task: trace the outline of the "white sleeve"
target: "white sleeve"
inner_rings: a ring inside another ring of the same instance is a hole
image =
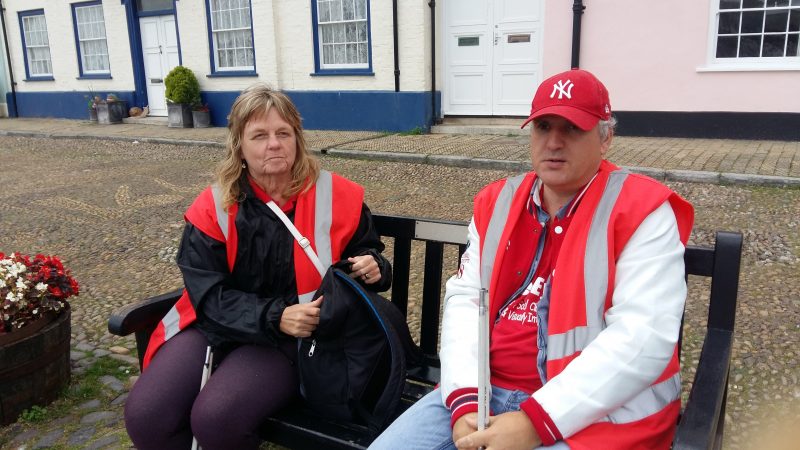
[[[451,277],[446,283],[445,302],[441,335],[440,359],[441,363],[441,376],[440,387],[443,403],[454,390],[468,387],[477,388],[478,384],[478,301],[480,286],[480,240],[473,219],[468,226],[468,246],[462,257],[459,275]]]
[[[687,291],[684,275],[684,246],[680,240],[675,215],[667,201],[644,220],[627,243],[617,262],[612,305],[605,315],[607,327],[558,375],[547,382],[533,397],[549,415],[563,436],[568,437],[610,413],[645,389],[659,377],[672,357],[677,340]]]

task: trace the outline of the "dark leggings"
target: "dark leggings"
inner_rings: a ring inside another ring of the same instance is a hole
[[[189,449],[194,434],[203,450],[226,449],[257,449],[259,445],[256,429],[263,420],[289,403],[298,394],[298,377],[294,366],[285,355],[292,355],[297,350],[293,342],[287,342],[283,352],[275,348],[248,345],[242,346],[228,354],[215,370],[200,393],[199,388],[203,364],[208,343],[202,333],[192,327],[169,339],[161,348],[131,390],[125,406],[125,420],[128,434],[138,450],[157,449]]]

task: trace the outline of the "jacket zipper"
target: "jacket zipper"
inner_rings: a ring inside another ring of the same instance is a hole
[[[317,344],[316,339],[312,339],[312,342],[310,348],[308,352],[308,357],[312,357],[314,354],[315,348]]]

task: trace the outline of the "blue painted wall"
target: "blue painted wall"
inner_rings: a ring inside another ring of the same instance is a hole
[[[286,91],[296,105],[303,119],[303,127],[307,129],[362,130],[399,132],[420,128],[429,131],[433,115],[431,109],[430,92],[358,91]],[[226,126],[228,113],[239,92],[234,91],[202,93],[203,102],[208,103],[211,110],[212,122],[215,126]],[[440,93],[436,92],[436,108],[438,113],[440,105]]]
[[[303,119],[303,126],[307,129],[363,130],[398,132],[418,128],[429,131],[432,119],[430,92],[358,91],[288,91],[287,93],[295,103]],[[18,117],[53,117],[75,119],[87,119],[87,102],[92,93],[76,91],[72,92],[17,92]],[[210,106],[213,126],[226,126],[228,113],[239,91],[225,91],[221,92],[202,92],[202,100]],[[134,107],[135,91],[113,93]],[[440,101],[440,93],[436,92],[436,108],[438,112]],[[94,94],[104,97],[108,93],[100,91]]]
[[[107,91],[84,92],[78,91],[56,92],[17,92],[17,108],[16,112],[18,117],[49,117],[73,119],[88,119],[88,101],[94,95],[98,95],[104,99],[109,92],[113,92],[120,99],[128,102],[129,106],[134,106],[134,91]],[[10,93],[6,95],[8,104],[12,105]]]

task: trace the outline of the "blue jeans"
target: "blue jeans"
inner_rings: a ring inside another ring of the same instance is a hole
[[[370,446],[369,450],[394,450],[399,448],[433,450],[456,449],[452,439],[452,431],[450,425],[451,412],[444,406],[440,390],[436,389],[418,401],[388,427]],[[519,391],[513,391],[493,386],[490,408],[495,415],[520,409],[519,405],[530,396],[526,393]],[[568,450],[568,446],[561,441],[552,446],[537,448],[553,450]]]

